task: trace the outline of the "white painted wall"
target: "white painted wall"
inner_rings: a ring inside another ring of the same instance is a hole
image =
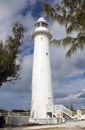
[[[47,28],[43,27],[38,27],[35,31],[33,35],[34,35],[34,54],[33,65],[32,82],[32,101],[31,116],[34,118],[46,118],[46,105],[50,105],[50,104],[52,105],[53,104],[52,87],[51,75],[50,60],[49,43],[50,37],[48,36],[52,36],[51,35]]]

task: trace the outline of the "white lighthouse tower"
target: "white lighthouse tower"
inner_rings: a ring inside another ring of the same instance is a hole
[[[52,36],[48,29],[48,24],[44,18],[42,17],[41,16],[35,24],[35,27],[33,32],[32,33],[32,37],[34,40],[34,55],[33,64],[32,81],[32,94],[31,111],[31,117],[33,118],[37,118],[37,119],[39,118],[44,119],[42,118],[47,118],[47,106],[52,105],[53,103],[52,89],[51,74],[50,62],[49,45],[49,41],[51,40]]]

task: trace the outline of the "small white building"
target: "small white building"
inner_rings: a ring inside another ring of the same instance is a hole
[[[80,120],[85,120],[85,115],[83,115],[81,110],[77,110],[77,119]]]

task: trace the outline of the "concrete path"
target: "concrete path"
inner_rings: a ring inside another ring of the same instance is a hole
[[[59,129],[58,130],[60,129],[58,128],[64,128],[64,129],[67,128],[65,129],[70,128],[68,129],[72,128],[76,128],[78,130],[78,129],[82,129],[85,130],[85,121],[77,121],[75,122],[68,122],[63,124],[53,125],[48,125],[36,126],[22,127],[10,128],[12,127],[6,128],[0,128],[0,130],[39,130],[47,128],[50,130],[53,130],[53,128],[57,128]],[[57,130],[57,129],[56,129],[56,130]]]

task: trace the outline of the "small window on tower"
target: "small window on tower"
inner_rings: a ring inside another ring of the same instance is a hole
[[[48,53],[45,54],[48,55]]]

